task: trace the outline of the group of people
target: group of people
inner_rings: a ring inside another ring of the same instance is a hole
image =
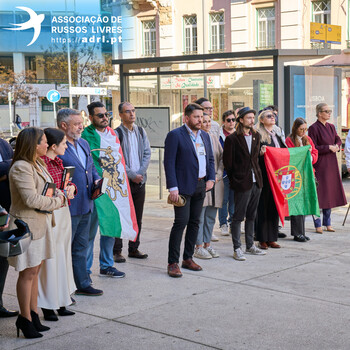
[[[100,296],[104,291],[92,287],[91,270],[93,259],[93,246],[99,223],[98,211],[92,197],[95,190],[99,186],[104,168],[98,167],[100,150],[94,140],[108,140],[108,146],[104,151],[117,150],[121,156],[105,164],[112,179],[116,179],[120,175],[111,173],[111,167],[116,173],[118,168],[113,166],[122,162],[128,179],[123,179],[123,196],[127,198],[136,217],[138,236],[133,241],[129,241],[128,258],[145,259],[149,256],[139,250],[141,227],[145,194],[146,173],[151,157],[151,151],[148,138],[144,129],[135,125],[136,118],[134,106],[128,102],[124,102],[119,105],[121,124],[115,131],[109,127],[110,116],[102,102],[94,102],[87,106],[91,125],[83,131],[83,121],[79,111],[67,108],[59,111],[57,115],[57,128],[48,128],[44,130],[33,127],[22,130],[18,135],[14,152],[5,140],[0,140],[0,165],[1,207],[0,215],[10,214],[10,221],[0,228],[6,230],[13,228],[15,219],[20,219],[28,224],[32,237],[31,243],[25,252],[14,257],[0,258],[0,317],[18,316],[16,323],[18,337],[20,329],[26,338],[37,338],[50,328],[42,324],[38,315],[38,308],[42,309],[45,321],[57,321],[59,316],[70,316],[75,314],[66,308],[76,302],[70,295]],[[114,260],[120,263],[127,261],[122,254],[122,239],[100,234],[100,277],[123,278],[125,273],[114,268]],[[19,272],[16,288],[20,312],[6,309],[2,302],[2,295],[9,263]],[[53,183],[56,185],[53,193],[45,192],[48,186]],[[74,169],[72,179],[65,178],[68,169]]]
[[[0,256],[0,317],[18,316],[16,323],[17,333],[21,330],[26,338],[37,338],[50,328],[40,322],[38,308],[42,309],[45,321],[57,321],[58,317],[75,315],[67,307],[75,302],[71,295],[102,296],[103,291],[92,286],[91,274],[94,242],[99,226],[101,231],[99,261],[101,277],[123,278],[126,274],[114,267],[114,262],[123,263],[126,259],[122,253],[122,239],[105,233],[109,226],[102,226],[103,206],[92,198],[103,177],[108,177],[109,186],[123,197],[129,196],[132,207],[130,216],[136,216],[137,237],[128,244],[128,258],[145,259],[149,256],[139,250],[147,173],[151,155],[150,144],[145,130],[135,124],[136,118],[134,105],[125,101],[118,106],[121,124],[115,131],[109,126],[110,116],[101,102],[94,102],[87,106],[91,125],[85,128],[79,111],[67,108],[57,113],[57,128],[40,129],[33,127],[22,130],[17,137],[14,154],[7,141],[0,140],[0,165],[1,215],[10,214],[11,220],[0,228],[6,230],[14,227],[14,219],[19,218],[28,223],[33,240],[25,253],[7,259]],[[278,113],[276,106],[270,106],[260,111],[255,125],[256,111],[248,107],[224,112],[222,127],[212,119],[213,107],[208,99],[202,98],[184,108],[184,125],[170,131],[165,140],[164,166],[170,202],[174,203],[174,221],[169,238],[168,263],[167,273],[171,277],[182,277],[179,265],[180,249],[183,233],[186,228],[182,268],[197,271],[203,270],[201,266],[194,262],[193,256],[200,259],[218,258],[219,254],[210,243],[219,239],[212,234],[217,214],[222,234],[229,235],[229,226],[232,235],[234,260],[245,261],[246,254],[265,255],[268,248],[278,248],[279,220],[264,161],[266,146],[280,148],[310,145],[310,153],[318,185],[319,204],[323,211],[323,221],[315,217],[316,232],[322,233],[324,225],[328,231],[334,231],[330,220],[331,208],[346,204],[336,159],[341,143],[333,125],[328,122],[332,112],[326,104],[319,104],[316,108],[317,121],[310,126],[308,137],[305,119],[296,118],[291,133],[285,140],[284,131],[277,125]],[[9,263],[19,272],[16,289],[20,312],[8,310],[2,304],[2,295]],[[296,242],[305,242],[310,239],[305,235],[305,216],[291,216],[291,232]],[[48,183],[56,183],[56,189],[50,197],[44,193]],[[121,176],[117,166],[122,161],[128,180]],[[64,181],[65,170],[75,168],[71,179]],[[243,220],[246,250],[242,250],[241,227]],[[120,159],[110,156],[120,153]],[[109,191],[103,196],[112,196]]]
[[[181,277],[182,273],[179,264],[181,243],[184,230],[186,229],[182,268],[197,271],[203,270],[192,258],[207,259],[220,257],[218,253],[211,245],[211,241],[219,240],[213,233],[218,207],[221,235],[229,235],[229,224],[233,243],[233,259],[245,262],[247,254],[264,256],[268,248],[281,248],[277,238],[287,236],[279,231],[279,216],[269,181],[264,159],[266,147],[280,148],[309,146],[310,156],[313,164],[319,204],[324,218],[313,217],[316,233],[323,233],[323,226],[328,231],[335,232],[331,224],[331,209],[347,203],[342,184],[336,154],[340,151],[341,141],[336,132],[334,125],[328,122],[332,112],[327,104],[321,103],[316,106],[316,122],[310,126],[308,136],[306,120],[299,117],[295,119],[290,135],[286,138],[283,129],[278,126],[278,107],[269,106],[260,111],[255,125],[256,111],[248,107],[226,111],[223,115],[223,125],[217,130],[212,128],[212,104],[203,98],[186,106],[184,113],[184,125],[168,133],[165,142],[164,165],[170,201],[174,203],[174,222],[170,233],[167,272],[170,277]],[[305,215],[294,215],[290,217],[292,238],[298,242],[306,242],[311,239],[305,234]],[[243,220],[246,250],[242,250],[241,237],[241,227]]]

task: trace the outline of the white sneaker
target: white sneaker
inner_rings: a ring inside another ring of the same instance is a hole
[[[211,240],[212,242],[216,242],[219,241],[218,237],[213,234],[212,235]]]
[[[266,255],[266,252],[262,250],[255,246],[255,244],[254,244],[250,247],[252,248],[246,249],[245,253],[251,254],[254,255]]]
[[[198,247],[200,248],[195,248],[194,257],[201,259],[211,259],[212,257],[212,256],[207,250],[202,247]]]
[[[228,236],[229,234],[228,225],[226,224],[224,224],[220,226],[221,234],[223,236]]]
[[[212,257],[215,258],[219,257],[219,255],[211,246],[207,246],[209,247],[203,249],[207,250]]]
[[[239,249],[234,250],[233,258],[236,260],[241,261],[245,261],[246,259],[243,252],[241,248],[237,248]]]

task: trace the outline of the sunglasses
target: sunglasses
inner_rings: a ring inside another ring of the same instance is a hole
[[[275,115],[273,114],[269,114],[264,116],[268,118],[268,119],[275,118]]]
[[[330,110],[323,110],[320,112],[328,113],[326,114],[330,114],[333,112]]]
[[[94,115],[101,119],[105,117],[109,119],[111,117],[109,113],[107,111],[106,113],[102,113],[96,114]]]
[[[234,118],[226,118],[225,121],[229,122],[227,123],[233,122],[237,119]]]

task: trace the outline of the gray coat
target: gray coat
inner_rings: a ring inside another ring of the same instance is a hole
[[[147,179],[147,175],[146,173],[150,162],[151,156],[151,150],[149,141],[145,130],[143,128],[143,135],[140,134],[140,131],[138,126],[134,124],[133,127],[135,131],[139,147],[138,148],[138,152],[140,164],[140,168],[136,173],[130,169],[130,157],[129,136],[128,129],[121,123],[120,127],[123,133],[121,145],[123,153],[125,160],[126,170],[129,180],[134,180],[139,173],[144,177],[142,183],[145,183]],[[118,131],[116,128],[115,130],[118,136]]]

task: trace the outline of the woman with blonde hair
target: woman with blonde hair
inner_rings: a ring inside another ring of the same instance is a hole
[[[294,147],[300,147],[310,145],[310,153],[312,160],[312,164],[316,164],[318,157],[318,152],[314,145],[313,141],[310,137],[306,135],[307,129],[307,125],[306,121],[302,118],[296,118],[293,124],[291,133],[286,140],[286,144],[289,148]],[[303,215],[290,216],[291,224],[291,234],[296,242],[305,242],[309,240],[309,237],[305,235],[305,216]]]
[[[9,173],[10,192],[12,201],[10,209],[11,217],[21,219],[27,223],[32,234],[32,242],[24,253],[8,259],[10,264],[19,272],[16,288],[20,311],[16,324],[18,337],[21,329],[26,338],[37,338],[42,337],[41,331],[47,331],[50,327],[43,326],[40,322],[37,312],[38,286],[38,275],[42,261],[53,257],[52,218],[52,211],[59,208],[65,204],[65,198],[62,193],[58,191],[57,196],[51,197],[43,195],[45,184],[54,182],[46,169],[45,163],[39,158],[47,153],[47,142],[45,134],[41,129],[31,127],[21,131],[17,138],[15,151],[12,164]],[[14,220],[11,220],[10,229],[14,227]]]
[[[335,126],[327,121],[330,120],[332,111],[326,103],[321,103],[316,106],[316,115],[318,119],[315,123],[310,126],[309,131],[309,135],[314,143],[319,155],[318,160],[314,165],[316,178],[318,182],[317,193],[318,194],[319,206],[322,209],[323,215],[322,225],[320,218],[314,219],[314,223],[317,233],[323,233],[322,226],[325,226],[327,231],[333,232],[335,231],[331,225],[331,208],[345,205],[347,203],[340,175],[336,153],[340,151],[342,142],[336,131]]]
[[[260,155],[259,158],[259,164],[262,172],[263,182],[263,186],[258,206],[256,224],[256,237],[259,242],[259,247],[262,249],[268,249],[268,247],[275,248],[280,248],[280,244],[277,244],[279,227],[279,217],[269,182],[264,160],[264,156]],[[275,115],[272,110],[263,110],[259,115],[258,119],[257,130],[261,136],[261,141],[260,143],[261,147],[265,146],[280,148],[285,148],[286,146],[281,137],[277,135],[274,129],[275,123]]]

